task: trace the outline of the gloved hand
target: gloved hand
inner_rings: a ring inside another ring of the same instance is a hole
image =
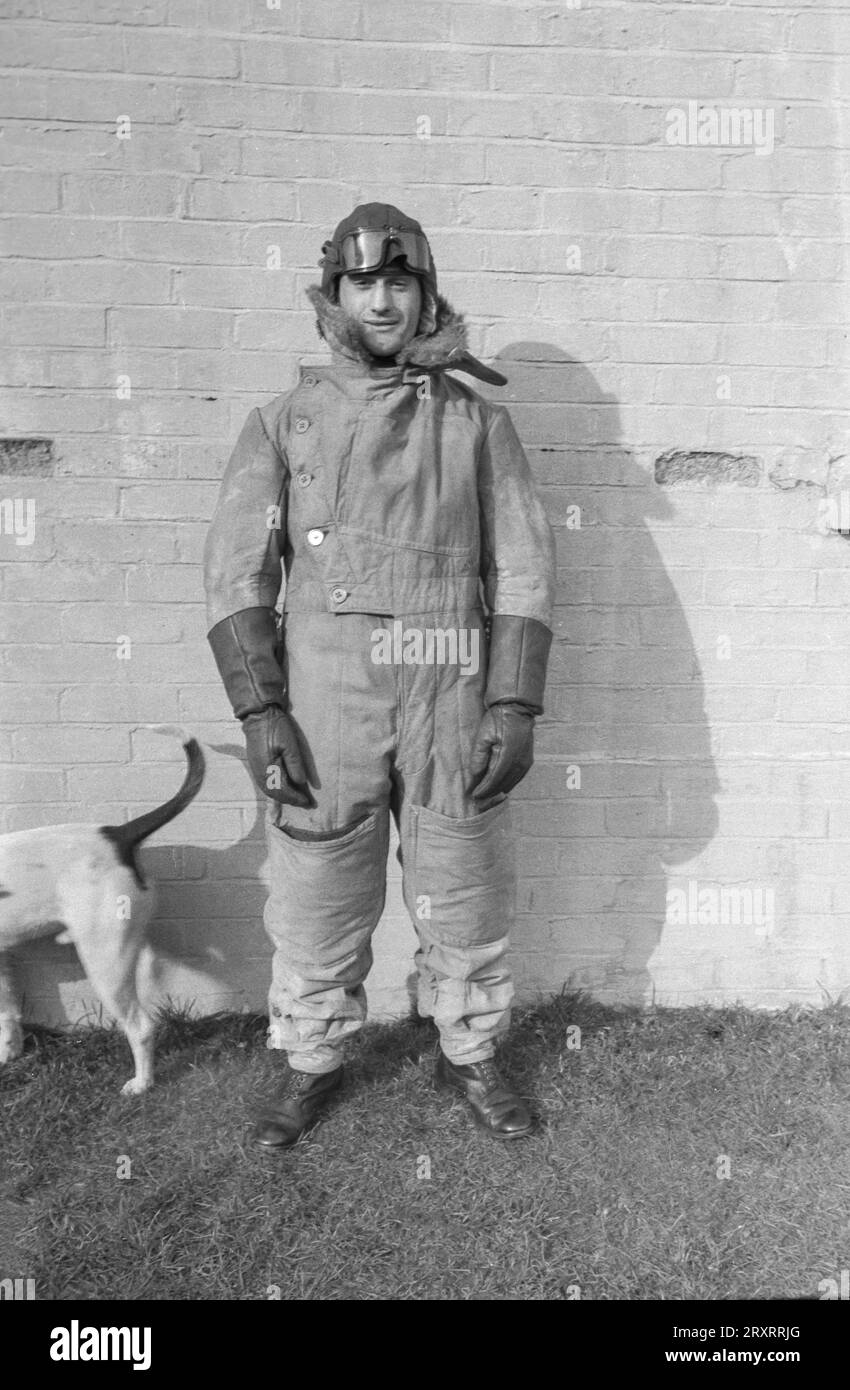
[[[523,704],[507,702],[493,705],[484,714],[473,749],[471,794],[475,799],[482,800],[510,792],[522,780],[533,765],[533,747],[534,713]]]
[[[256,784],[265,795],[278,803],[308,808],[316,804],[307,785],[307,776],[295,726],[290,716],[279,707],[269,707],[262,711],[250,714],[243,718],[242,725],[246,741],[248,761]]]

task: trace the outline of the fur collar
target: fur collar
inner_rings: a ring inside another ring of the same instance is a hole
[[[501,374],[484,367],[468,352],[466,321],[441,294],[433,298],[429,293],[420,318],[419,329],[434,324],[430,331],[421,331],[401,349],[393,364],[372,355],[363,343],[359,325],[340,305],[329,300],[318,285],[312,285],[305,291],[317,315],[317,331],[331,349],[372,369],[389,366],[419,368],[429,372],[452,368],[463,371],[493,384],[504,385],[507,381]]]

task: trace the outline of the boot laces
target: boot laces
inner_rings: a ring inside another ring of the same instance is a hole
[[[496,1063],[494,1059],[487,1059],[479,1064],[479,1071],[480,1077],[487,1087],[488,1091],[504,1086],[504,1084]]]

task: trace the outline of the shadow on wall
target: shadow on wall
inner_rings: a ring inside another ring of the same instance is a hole
[[[665,929],[667,870],[700,854],[716,833],[718,777],[711,754],[701,672],[682,605],[646,522],[675,515],[669,500],[623,446],[617,398],[603,393],[588,368],[550,343],[518,342],[498,353],[510,386],[499,396],[508,406],[528,454],[557,537],[558,593],[545,715],[538,722],[535,769],[514,797],[514,823],[518,832],[518,921],[513,952],[520,992],[551,991],[567,981],[608,1002],[650,1003],[655,998],[649,963]]]

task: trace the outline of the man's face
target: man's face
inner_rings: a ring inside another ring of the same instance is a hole
[[[364,344],[372,354],[378,356],[393,356],[415,336],[421,309],[421,292],[418,277],[404,271],[391,269],[378,271],[346,273],[339,280],[339,302],[342,308],[360,323]]]

